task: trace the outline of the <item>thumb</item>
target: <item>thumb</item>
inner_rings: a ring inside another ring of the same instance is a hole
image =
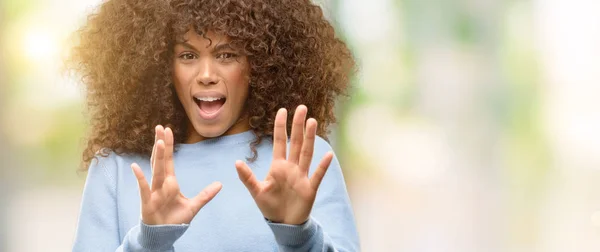
[[[238,174],[239,178],[246,187],[250,193],[254,198],[257,193],[258,193],[260,189],[260,185],[255,176],[251,170],[245,162],[238,160],[235,164]]]
[[[212,200],[222,188],[222,184],[219,182],[214,182],[205,188],[193,198],[191,199],[192,203],[192,210],[194,214],[198,213],[201,208],[205,206],[208,202]]]

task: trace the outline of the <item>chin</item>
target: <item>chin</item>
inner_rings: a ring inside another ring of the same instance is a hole
[[[226,133],[227,129],[228,128],[222,126],[220,127],[216,125],[210,125],[212,126],[204,125],[194,126],[195,131],[201,136],[205,138],[212,138],[221,136]]]

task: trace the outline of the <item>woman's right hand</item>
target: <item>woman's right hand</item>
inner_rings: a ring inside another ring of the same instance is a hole
[[[141,169],[138,164],[132,163],[131,167],[138,181],[139,188],[141,199],[141,212],[143,224],[151,225],[174,224],[189,224],[202,207],[215,197],[222,187],[221,183],[215,182],[208,186],[193,198],[186,198],[181,192],[174,173],[173,150],[174,141],[172,129],[168,128],[164,129],[161,125],[157,125],[155,131],[155,141],[151,157],[152,177],[151,187],[149,186]]]

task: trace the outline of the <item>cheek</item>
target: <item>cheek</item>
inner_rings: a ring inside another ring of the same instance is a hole
[[[249,76],[247,68],[237,68],[229,73],[230,83],[234,85],[230,86],[232,92],[240,102],[244,102],[247,96],[249,88]]]
[[[231,79],[238,85],[240,86],[247,85],[248,76],[247,72],[249,72],[243,67],[235,67],[237,68],[233,68],[228,74],[230,78]]]
[[[187,69],[179,66],[175,66],[173,70],[173,80],[175,88],[178,94],[179,95],[180,95],[187,89],[190,82],[190,79],[192,79],[194,75],[191,73],[190,69]]]

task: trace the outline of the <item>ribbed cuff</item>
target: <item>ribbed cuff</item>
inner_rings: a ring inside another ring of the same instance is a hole
[[[164,250],[172,247],[175,242],[183,235],[188,228],[189,224],[161,225],[146,225],[140,219],[140,233],[138,237],[138,242],[143,248],[151,250]]]
[[[309,241],[313,237],[317,231],[317,225],[313,219],[309,218],[306,222],[300,225],[293,225],[277,223],[274,223],[268,220],[267,222],[273,233],[278,244],[283,246],[290,247],[298,247],[303,245]]]

